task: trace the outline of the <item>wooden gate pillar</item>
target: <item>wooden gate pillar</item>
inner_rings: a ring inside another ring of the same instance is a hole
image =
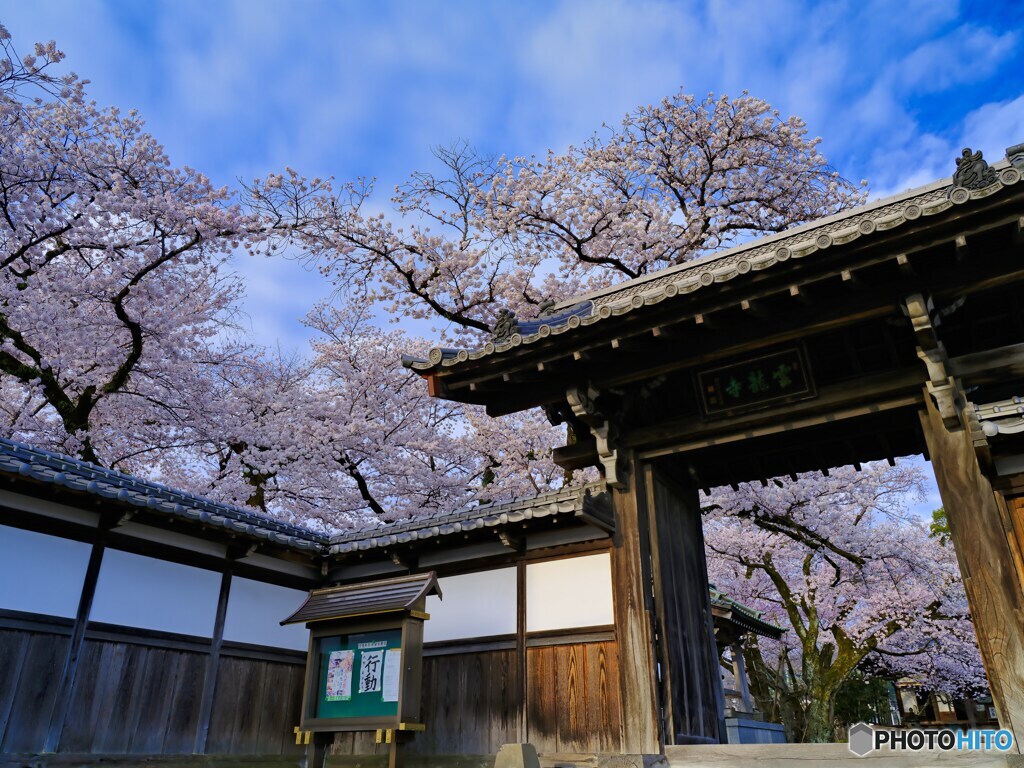
[[[686,482],[679,482],[673,465],[643,464],[643,485],[646,494],[653,582],[655,622],[661,675],[661,703],[663,714],[663,739],[665,744],[718,743],[720,739],[720,725],[724,707],[718,652],[713,628],[699,497],[698,490]]]
[[[612,564],[615,617],[619,653],[622,753],[657,753],[664,744],[718,742],[722,707],[722,695],[717,648],[714,640],[698,494],[696,489],[679,486],[649,464],[633,461],[625,476],[629,481],[612,487],[616,519]]]
[[[639,474],[630,466],[628,487],[611,487],[616,523],[611,560],[614,613],[619,660],[621,728],[621,752],[629,754],[651,754],[660,752],[658,721],[656,667],[657,663],[652,634],[650,553],[646,510],[642,498],[638,499]]]
[[[1024,603],[1023,580],[1014,557],[1013,526],[1008,518],[1006,504],[981,469],[969,431],[964,424],[947,427],[931,396],[926,389],[926,411],[921,414],[922,426],[957,556],[992,695],[1001,726],[1012,732],[1017,750],[1021,750],[1024,737]]]

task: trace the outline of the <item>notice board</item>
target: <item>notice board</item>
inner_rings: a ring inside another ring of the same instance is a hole
[[[402,662],[402,628],[317,637],[318,685],[315,713],[315,718],[397,717],[400,693]]]

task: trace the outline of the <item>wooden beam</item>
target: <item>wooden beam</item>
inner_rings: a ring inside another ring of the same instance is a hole
[[[652,328],[651,333],[654,338],[661,340],[674,340],[681,337],[680,330],[678,325],[660,325]]]
[[[1021,343],[969,354],[950,359],[948,365],[950,376],[962,379],[970,386],[1007,382],[1024,379],[1024,343]]]
[[[744,349],[759,348],[876,317],[890,315],[912,287],[904,284],[886,284],[871,293],[871,304],[867,305],[863,296],[851,294],[827,308],[827,317],[812,325],[808,324],[797,329],[777,331],[761,339],[738,343],[728,348],[720,346],[700,356],[702,362],[742,353]],[[571,358],[574,351],[610,350],[608,337],[597,334],[595,329],[589,329],[578,339],[579,349],[553,349],[525,346],[517,352],[507,353],[498,359],[485,358],[484,368],[457,373],[458,379],[450,382],[453,394],[468,390],[468,382],[492,379],[519,370],[534,370],[539,353],[546,359]],[[928,282],[935,301],[944,302],[963,296],[1024,282],[1024,269],[1013,269],[1009,266],[1020,261],[1007,256],[1001,264],[992,264],[997,274],[980,276],[970,282],[965,282],[963,273],[948,271],[935,277]],[[628,314],[622,320],[628,325],[614,329],[618,338],[623,339],[631,335],[648,334],[653,324],[664,324],[664,317],[653,318],[650,325]],[[842,269],[831,267],[830,271],[808,276],[812,281],[840,276],[843,271],[849,271],[854,281],[858,270],[883,263],[877,255],[871,260],[845,264]],[[703,308],[694,317],[695,327],[711,328],[710,314],[730,306],[736,306],[738,296],[723,296],[718,304]],[[949,246],[951,236],[947,233],[900,253],[910,265],[910,255],[935,247]],[[745,297],[751,301],[775,294],[787,288],[792,279],[786,283],[760,286],[758,291]],[[635,380],[667,371],[665,365],[654,368],[636,368],[629,380]],[[669,370],[692,365],[694,359],[667,364]],[[967,230],[967,235],[992,229],[995,225],[990,224],[984,227]],[[626,382],[617,377],[604,383],[614,387]],[[608,370],[624,370],[623,366],[612,366]],[[504,372],[487,368],[500,365]],[[1016,216],[1001,223],[1016,222]]]
[[[700,502],[696,488],[676,483],[647,463],[642,465],[643,481],[637,480],[635,485],[644,489],[650,542],[651,580],[658,636],[658,653],[661,672],[661,707],[663,714],[662,740],[664,744],[698,741],[719,742],[719,722],[723,708],[718,658],[711,615],[700,511]]]
[[[921,423],[963,578],[974,625],[1001,727],[1013,732],[1015,749],[1019,752],[1024,738],[1024,576],[1015,560],[1000,505],[1002,501],[979,466],[969,431],[962,424],[959,429],[948,430],[931,397],[926,397]]]
[[[919,388],[926,376],[918,365],[862,378],[855,382],[822,388],[817,398],[762,411],[711,421],[696,416],[632,430],[620,437],[620,445],[642,451],[644,458],[662,454],[649,452],[653,446],[678,441],[678,446],[690,450],[788,430],[796,427],[825,423],[920,403]]]
[[[216,687],[227,610],[232,576],[230,567],[222,574],[212,640],[209,654],[206,661],[200,706],[200,712],[197,724],[193,750],[193,754],[204,754],[206,750]]]
[[[907,254],[896,254],[896,262],[902,274],[907,277],[911,277],[916,274]]]
[[[572,470],[598,465],[599,460],[595,438],[589,436],[577,436],[576,442],[572,444],[555,448],[552,455],[553,462],[563,469]]]
[[[85,640],[85,636],[105,548],[105,542],[102,533],[93,544],[82,586],[74,623],[65,658],[60,683],[57,688],[58,694],[51,715],[43,752],[53,753],[58,751],[76,679],[78,666]]]

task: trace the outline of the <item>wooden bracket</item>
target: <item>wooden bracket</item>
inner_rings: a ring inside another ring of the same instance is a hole
[[[585,387],[573,387],[568,390],[566,395],[568,403],[574,415],[588,427],[595,440],[599,463],[603,467],[606,484],[625,490],[627,484],[616,445],[617,433],[616,427],[598,407],[596,402],[601,393],[588,383]]]
[[[500,530],[498,535],[502,545],[516,552],[524,552],[526,547],[525,537],[513,533],[507,530]]]
[[[389,550],[388,555],[392,562],[397,566],[413,570],[416,568],[418,559],[414,553],[410,551],[403,551]]]
[[[938,337],[937,328],[941,322],[941,314],[935,310],[932,300],[917,292],[907,297],[904,303],[905,313],[910,320],[918,342],[917,355],[926,366],[928,378],[925,384],[927,392],[933,400],[947,430],[953,432],[963,428],[961,413],[963,401],[958,384],[949,373],[948,358],[944,346]]]
[[[231,561],[236,561],[244,558],[256,552],[257,548],[256,544],[251,542],[234,540],[228,545],[226,551],[226,558]]]

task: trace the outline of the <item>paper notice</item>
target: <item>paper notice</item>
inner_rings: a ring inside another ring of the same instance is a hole
[[[385,657],[383,673],[383,678],[382,701],[387,702],[397,702],[399,697],[401,673],[401,649],[396,648],[387,651]]]
[[[352,691],[352,678],[354,655],[354,650],[341,650],[329,653],[325,697],[326,701],[346,701],[351,699]]]
[[[383,662],[384,650],[379,651],[363,651],[361,655],[361,662],[359,674],[359,686],[358,690],[359,694],[377,692],[381,690],[383,671]]]

